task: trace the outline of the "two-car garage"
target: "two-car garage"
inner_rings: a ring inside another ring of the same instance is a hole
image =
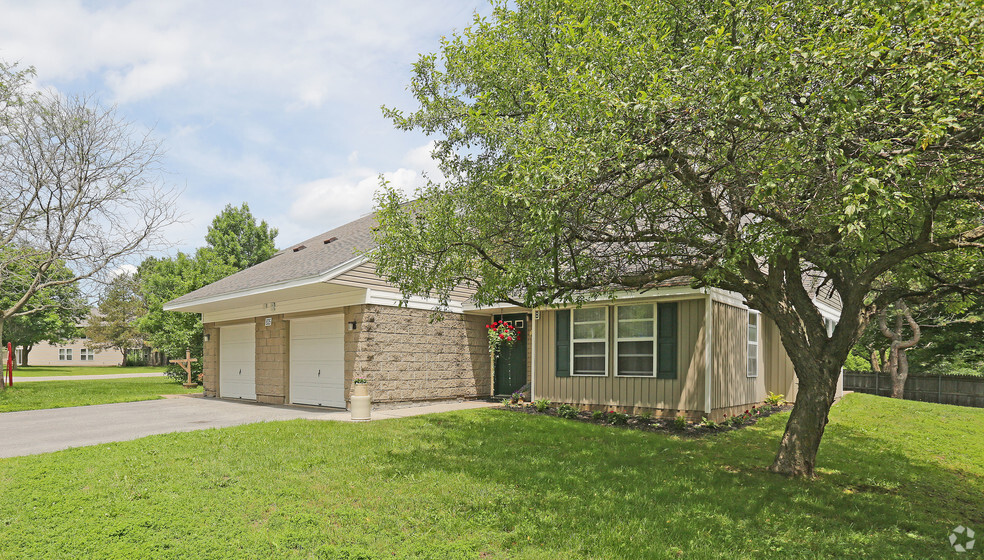
[[[344,395],[344,316],[334,315],[301,318],[285,321],[288,343],[281,362],[276,364],[281,376],[287,373],[287,382],[279,385],[288,390],[288,394],[283,396],[284,402],[342,408],[346,406]],[[219,397],[255,400],[257,396],[256,347],[256,330],[263,327],[253,323],[219,327]],[[285,365],[288,371],[282,371]]]

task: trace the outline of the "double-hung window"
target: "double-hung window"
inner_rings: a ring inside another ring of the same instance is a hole
[[[607,307],[590,307],[572,310],[572,333],[571,346],[573,369],[572,373],[576,375],[595,376],[605,376],[608,372],[608,318]]]
[[[747,377],[758,377],[758,372],[759,324],[759,313],[751,310],[748,313],[747,342]]]
[[[80,350],[80,361],[94,361],[94,350],[84,348]]]
[[[638,376],[653,377],[655,373],[654,364],[655,336],[655,307],[652,303],[637,305],[622,305],[616,307],[616,376]]]
[[[72,348],[60,348],[59,351],[59,361],[72,361]]]

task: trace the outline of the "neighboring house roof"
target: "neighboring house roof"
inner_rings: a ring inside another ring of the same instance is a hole
[[[377,223],[374,213],[351,222],[284,249],[265,261],[168,302],[168,307],[178,306],[200,300],[224,296],[246,291],[306,280],[316,281],[340,268],[357,264],[365,259],[360,255],[374,246],[373,231]]]

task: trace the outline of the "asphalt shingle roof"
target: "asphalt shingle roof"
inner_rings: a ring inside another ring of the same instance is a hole
[[[215,297],[320,275],[357,257],[374,246],[372,230],[378,225],[373,213],[351,222],[283,249],[268,260],[172,300],[169,304],[183,304],[206,298]],[[334,238],[329,244],[324,242]]]

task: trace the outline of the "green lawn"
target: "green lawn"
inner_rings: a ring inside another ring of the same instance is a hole
[[[328,559],[447,558],[913,558],[980,557],[979,550],[957,556],[945,539],[958,523],[984,532],[984,411],[852,394],[836,406],[820,453],[821,475],[817,480],[788,480],[766,472],[788,414],[775,415],[750,428],[699,439],[687,439],[496,410],[481,410],[359,424],[295,421],[159,436],[38,456],[0,460],[0,558],[323,558]]]
[[[96,366],[22,366],[14,369],[14,382],[20,377],[63,376],[120,374],[131,373],[155,373],[164,371],[165,366],[142,367]]]
[[[163,394],[180,394],[201,392],[201,388],[187,389],[163,375],[159,378],[132,378],[100,380],[17,382],[12,386],[0,392],[0,413],[16,411],[138,401],[159,399]]]

